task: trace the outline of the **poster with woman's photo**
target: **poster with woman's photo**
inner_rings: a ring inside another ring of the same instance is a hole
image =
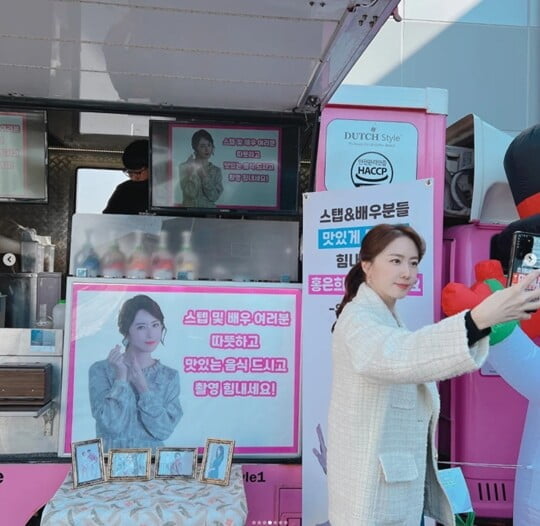
[[[282,131],[279,127],[261,126],[221,126],[197,124],[168,123],[158,121],[152,125],[152,206],[161,207],[215,209],[227,209],[244,208],[266,210],[276,210],[280,208],[280,196],[282,173]]]
[[[104,453],[116,448],[150,448],[154,451],[164,446],[203,448],[207,435],[232,437],[237,443],[236,453],[243,456],[294,457],[299,455],[299,397],[300,287],[292,284],[233,284],[218,282],[188,285],[172,281],[149,282],[121,280],[69,278],[67,286],[68,325],[65,331],[60,455],[69,455],[71,442],[96,437],[103,441]]]

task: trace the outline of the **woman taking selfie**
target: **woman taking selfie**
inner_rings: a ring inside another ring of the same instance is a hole
[[[488,356],[490,327],[498,323],[531,318],[527,311],[540,308],[538,292],[525,290],[540,274],[532,273],[520,284],[494,293],[472,309],[412,332],[405,328],[395,308],[397,300],[404,298],[416,283],[419,263],[425,251],[424,242],[411,227],[381,224],[369,231],[362,243],[359,261],[346,276],[344,297],[338,309],[333,338],[333,381],[328,424],[328,452],[329,518],[332,526],[400,525],[420,526],[424,513],[446,526],[454,526],[455,520],[448,500],[438,480],[434,435],[439,413],[439,397],[435,382],[478,369]]]

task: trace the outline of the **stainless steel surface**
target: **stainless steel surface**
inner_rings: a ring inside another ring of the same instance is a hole
[[[348,0],[321,1],[293,0],[224,0],[202,3],[196,0],[19,0],[3,3],[0,21],[0,94],[5,95],[74,100],[119,101],[192,107],[290,111],[312,101],[327,100],[397,5],[400,0],[374,0],[355,2]]]
[[[41,407],[37,408],[33,408],[30,410],[23,410],[5,411],[0,409],[0,417],[29,417],[38,418],[42,416],[51,412],[55,412],[55,407],[52,401]]]
[[[59,434],[58,413],[60,403],[63,331],[57,330],[51,330],[47,331],[50,337],[54,336],[54,346],[50,347],[32,346],[32,329],[0,329],[0,364],[17,363],[50,363],[52,367],[52,400],[40,408],[33,408],[28,411],[17,410],[13,411],[0,411],[0,455],[56,453],[58,449],[58,438]]]
[[[0,273],[0,293],[6,294],[6,321],[5,325],[9,328],[30,328],[35,326],[39,305],[45,304],[47,316],[52,318],[52,309],[60,298],[61,290],[61,273]]]
[[[27,273],[4,273],[0,275],[0,291],[6,295],[6,326],[12,328],[29,328],[35,326],[36,316],[37,288],[37,274]]]
[[[0,328],[4,328],[5,326],[5,322],[6,302],[7,296],[3,294],[0,294]]]
[[[62,153],[50,153],[48,163],[49,204],[2,203],[0,217],[0,231],[5,235],[13,239],[19,239],[20,233],[17,227],[17,223],[29,228],[35,228],[39,235],[52,235],[52,241],[55,245],[55,270],[66,273],[67,261],[68,234],[74,194],[76,166],[81,164],[91,166],[98,164],[103,156],[95,155],[89,160],[89,155],[60,152]],[[20,265],[18,261],[13,270],[20,271]],[[4,267],[0,263],[0,267],[3,271],[12,270]],[[115,165],[109,160],[108,165]],[[73,133],[72,129],[68,130]]]

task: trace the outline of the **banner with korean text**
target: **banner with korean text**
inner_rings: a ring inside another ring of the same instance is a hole
[[[275,283],[240,284],[219,282],[144,281],[68,278],[67,301],[70,313],[64,341],[64,364],[62,422],[60,454],[69,454],[71,442],[101,437],[109,447],[157,447],[162,446],[203,447],[208,437],[236,440],[235,455],[260,458],[293,458],[299,456],[300,351],[300,314],[301,292],[299,285]]]
[[[433,179],[423,179],[400,184],[384,185],[304,194],[303,205],[304,222],[303,229],[303,364],[302,371],[303,393],[303,415],[302,419],[303,439],[303,525],[312,526],[324,524],[327,520],[326,449],[325,440],[332,371],[331,348],[331,328],[336,318],[335,311],[343,296],[345,275],[358,260],[359,251],[363,238],[370,229],[381,223],[406,224],[416,229],[426,242],[426,253],[420,264],[417,286],[396,306],[408,328],[415,329],[434,321],[433,216]]]

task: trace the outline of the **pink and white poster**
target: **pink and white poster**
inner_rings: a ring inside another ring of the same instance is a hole
[[[302,438],[303,510],[302,523],[309,526],[327,526],[326,444],[328,407],[330,398],[332,370],[331,348],[332,344],[332,326],[336,319],[335,311],[344,294],[344,280],[350,269],[357,263],[361,242],[370,229],[381,223],[406,224],[415,228],[426,241],[426,253],[420,265],[417,284],[397,307],[408,328],[414,329],[433,322],[434,298],[433,179],[423,179],[401,184],[381,185],[358,189],[343,189],[304,194],[303,263],[304,286],[303,291],[303,395]]]
[[[69,278],[67,286],[67,302],[70,314],[64,341],[64,370],[61,417],[60,455],[69,454],[71,442],[103,437],[105,453],[110,447],[153,447],[170,446],[202,448],[208,437],[236,440],[235,455],[246,457],[292,458],[299,456],[300,314],[301,291],[299,285],[277,284],[192,283]],[[141,357],[133,364],[130,357],[136,355]]]

